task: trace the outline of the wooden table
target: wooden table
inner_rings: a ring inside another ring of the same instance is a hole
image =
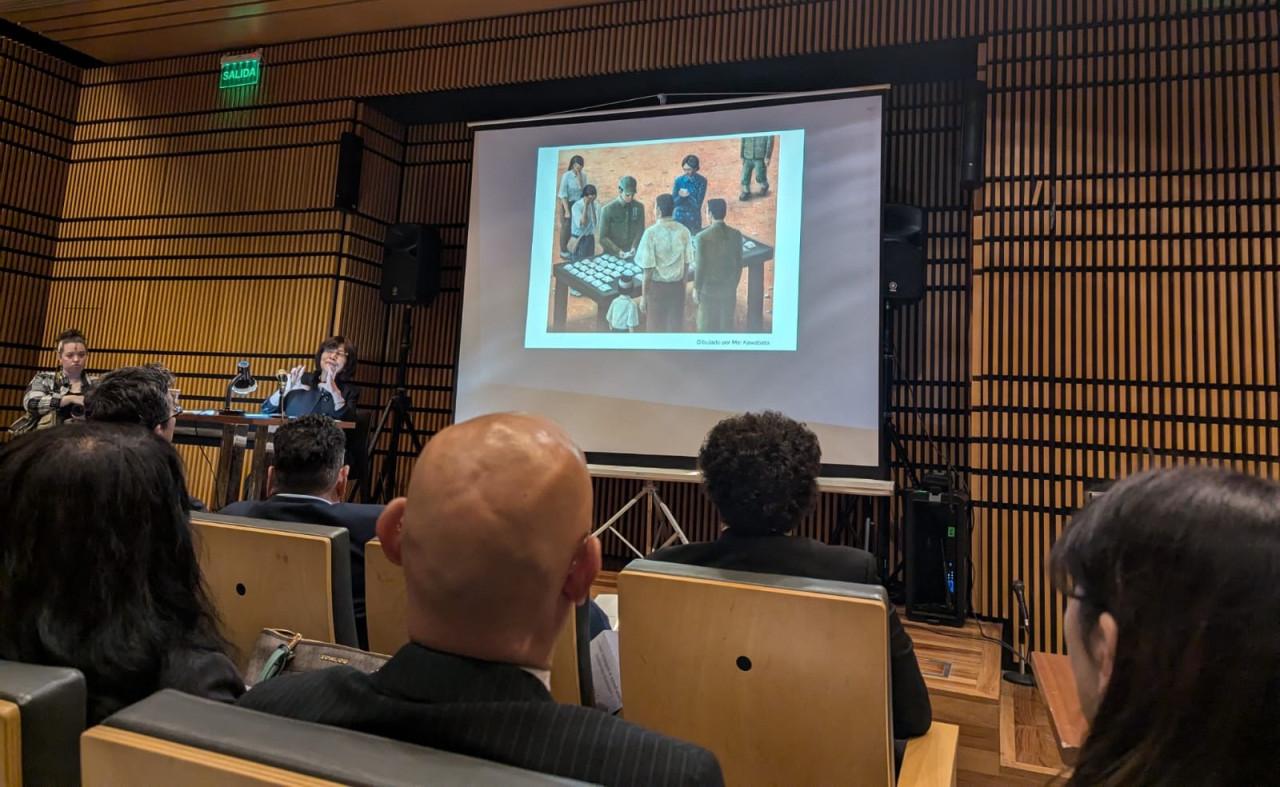
[[[242,414],[227,415],[204,413],[185,412],[177,417],[178,424],[198,427],[206,426],[220,431],[219,454],[214,476],[215,489],[213,499],[208,502],[210,511],[217,511],[240,498],[239,492],[245,452],[251,445],[254,449],[250,466],[249,485],[245,500],[256,500],[265,498],[267,468],[270,464],[268,448],[273,430],[292,419],[281,417],[252,417]],[[337,422],[342,429],[354,429],[354,422]],[[185,441],[175,437],[175,442],[180,444]]]
[[[1080,748],[1088,732],[1088,725],[1080,704],[1068,656],[1039,652],[1031,652],[1030,657],[1032,668],[1037,680],[1037,684],[1048,708],[1050,721],[1057,739],[1060,755],[1065,765],[1074,766]]]

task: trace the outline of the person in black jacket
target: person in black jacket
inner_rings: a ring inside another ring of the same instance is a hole
[[[258,684],[238,703],[250,709],[362,731],[595,784],[616,785],[722,785],[724,780],[716,757],[705,749],[661,735],[593,708],[555,703],[548,689],[554,643],[572,608],[585,600],[601,565],[600,541],[592,535],[592,486],[583,453],[559,426],[541,417],[521,414],[483,416],[442,430],[430,441],[414,467],[407,498],[393,500],[378,521],[377,532],[390,561],[403,567],[407,589],[407,624],[410,641],[372,676],[343,665],[299,675],[283,675]]]
[[[821,452],[817,436],[806,426],[779,413],[768,411],[735,416],[719,422],[708,434],[697,457],[705,492],[715,505],[725,529],[716,541],[667,547],[651,554],[648,559],[708,567],[878,585],[875,557],[862,549],[824,544],[812,539],[789,534],[812,509],[818,497],[817,480],[821,467]],[[891,605],[889,612],[893,723],[895,738],[916,737],[927,732],[932,722],[931,705],[910,638]]]
[[[275,392],[261,404],[261,413],[274,415],[283,411],[288,416],[311,414],[327,415],[339,421],[354,421],[360,390],[353,380],[358,360],[355,346],[340,335],[327,338],[316,351],[314,370],[308,374],[300,364],[289,371],[283,390]]]
[[[267,487],[269,498],[261,501],[238,501],[226,506],[219,513],[228,515],[307,524],[339,526],[349,531],[353,603],[359,640],[362,647],[367,647],[364,568],[365,544],[375,536],[376,522],[384,506],[343,502],[346,492],[349,468],[344,462],[346,438],[341,428],[329,416],[310,414],[301,416],[279,427],[274,436],[274,464],[268,468]]]

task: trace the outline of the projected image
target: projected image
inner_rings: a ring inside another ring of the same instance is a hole
[[[765,338],[775,334],[775,277],[780,228],[798,236],[803,131],[677,140],[539,150],[539,214],[535,220],[529,324],[531,332],[559,338],[544,345],[531,335],[526,346],[647,348],[651,349],[794,349],[795,238],[785,240],[790,303],[781,316],[792,318],[780,342]],[[563,334],[605,335],[603,341],[577,342]],[[547,196],[554,196],[552,215],[542,215]],[[646,334],[649,340],[619,339],[618,334]],[[543,315],[535,326],[534,309]]]

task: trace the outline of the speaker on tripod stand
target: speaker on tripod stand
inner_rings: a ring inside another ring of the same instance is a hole
[[[401,340],[394,389],[378,420],[368,443],[368,452],[371,456],[389,421],[390,424],[390,446],[377,479],[371,488],[373,501],[385,503],[395,497],[395,486],[401,434],[409,433],[415,454],[422,450],[422,440],[412,420],[410,399],[407,389],[407,375],[412,337],[413,306],[429,306],[439,292],[441,242],[436,230],[424,224],[397,224],[388,228],[384,248],[381,293],[382,301],[389,305],[402,305]]]

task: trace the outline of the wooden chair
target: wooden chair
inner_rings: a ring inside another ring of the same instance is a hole
[[[407,592],[404,578],[401,568],[391,563],[384,553],[380,540],[375,538],[365,544],[365,583],[366,617],[369,651],[391,655],[408,641],[406,622],[407,606]]]
[[[891,711],[887,594],[879,587],[635,560],[618,576],[621,673],[625,718],[657,731],[704,746],[718,755],[728,785],[833,784],[885,787],[895,784]],[[927,735],[909,742],[898,785],[955,785],[958,730],[956,726],[935,722]]]
[[[193,512],[192,523],[202,572],[227,636],[237,652],[239,669],[244,670],[262,628],[284,628],[312,639],[358,647],[351,588],[349,534],[345,528],[269,521]]]
[[[87,696],[84,678],[78,670],[62,667],[51,667],[0,660],[0,787],[20,787],[25,783],[33,785],[77,785],[79,780],[78,738],[85,726]]]
[[[111,787],[144,784],[179,784],[185,787],[239,787],[243,785],[324,785],[347,784],[380,785],[454,785],[489,784],[520,785],[579,784],[573,781],[349,730],[279,717],[165,690],[117,713],[84,733],[79,744],[84,787]]]
[[[407,592],[402,570],[388,561],[377,538],[365,544],[366,618],[370,651],[393,654],[408,641],[406,618]],[[556,641],[551,676],[551,694],[559,702],[592,706],[594,702],[590,667],[589,610],[584,603],[569,618]]]

